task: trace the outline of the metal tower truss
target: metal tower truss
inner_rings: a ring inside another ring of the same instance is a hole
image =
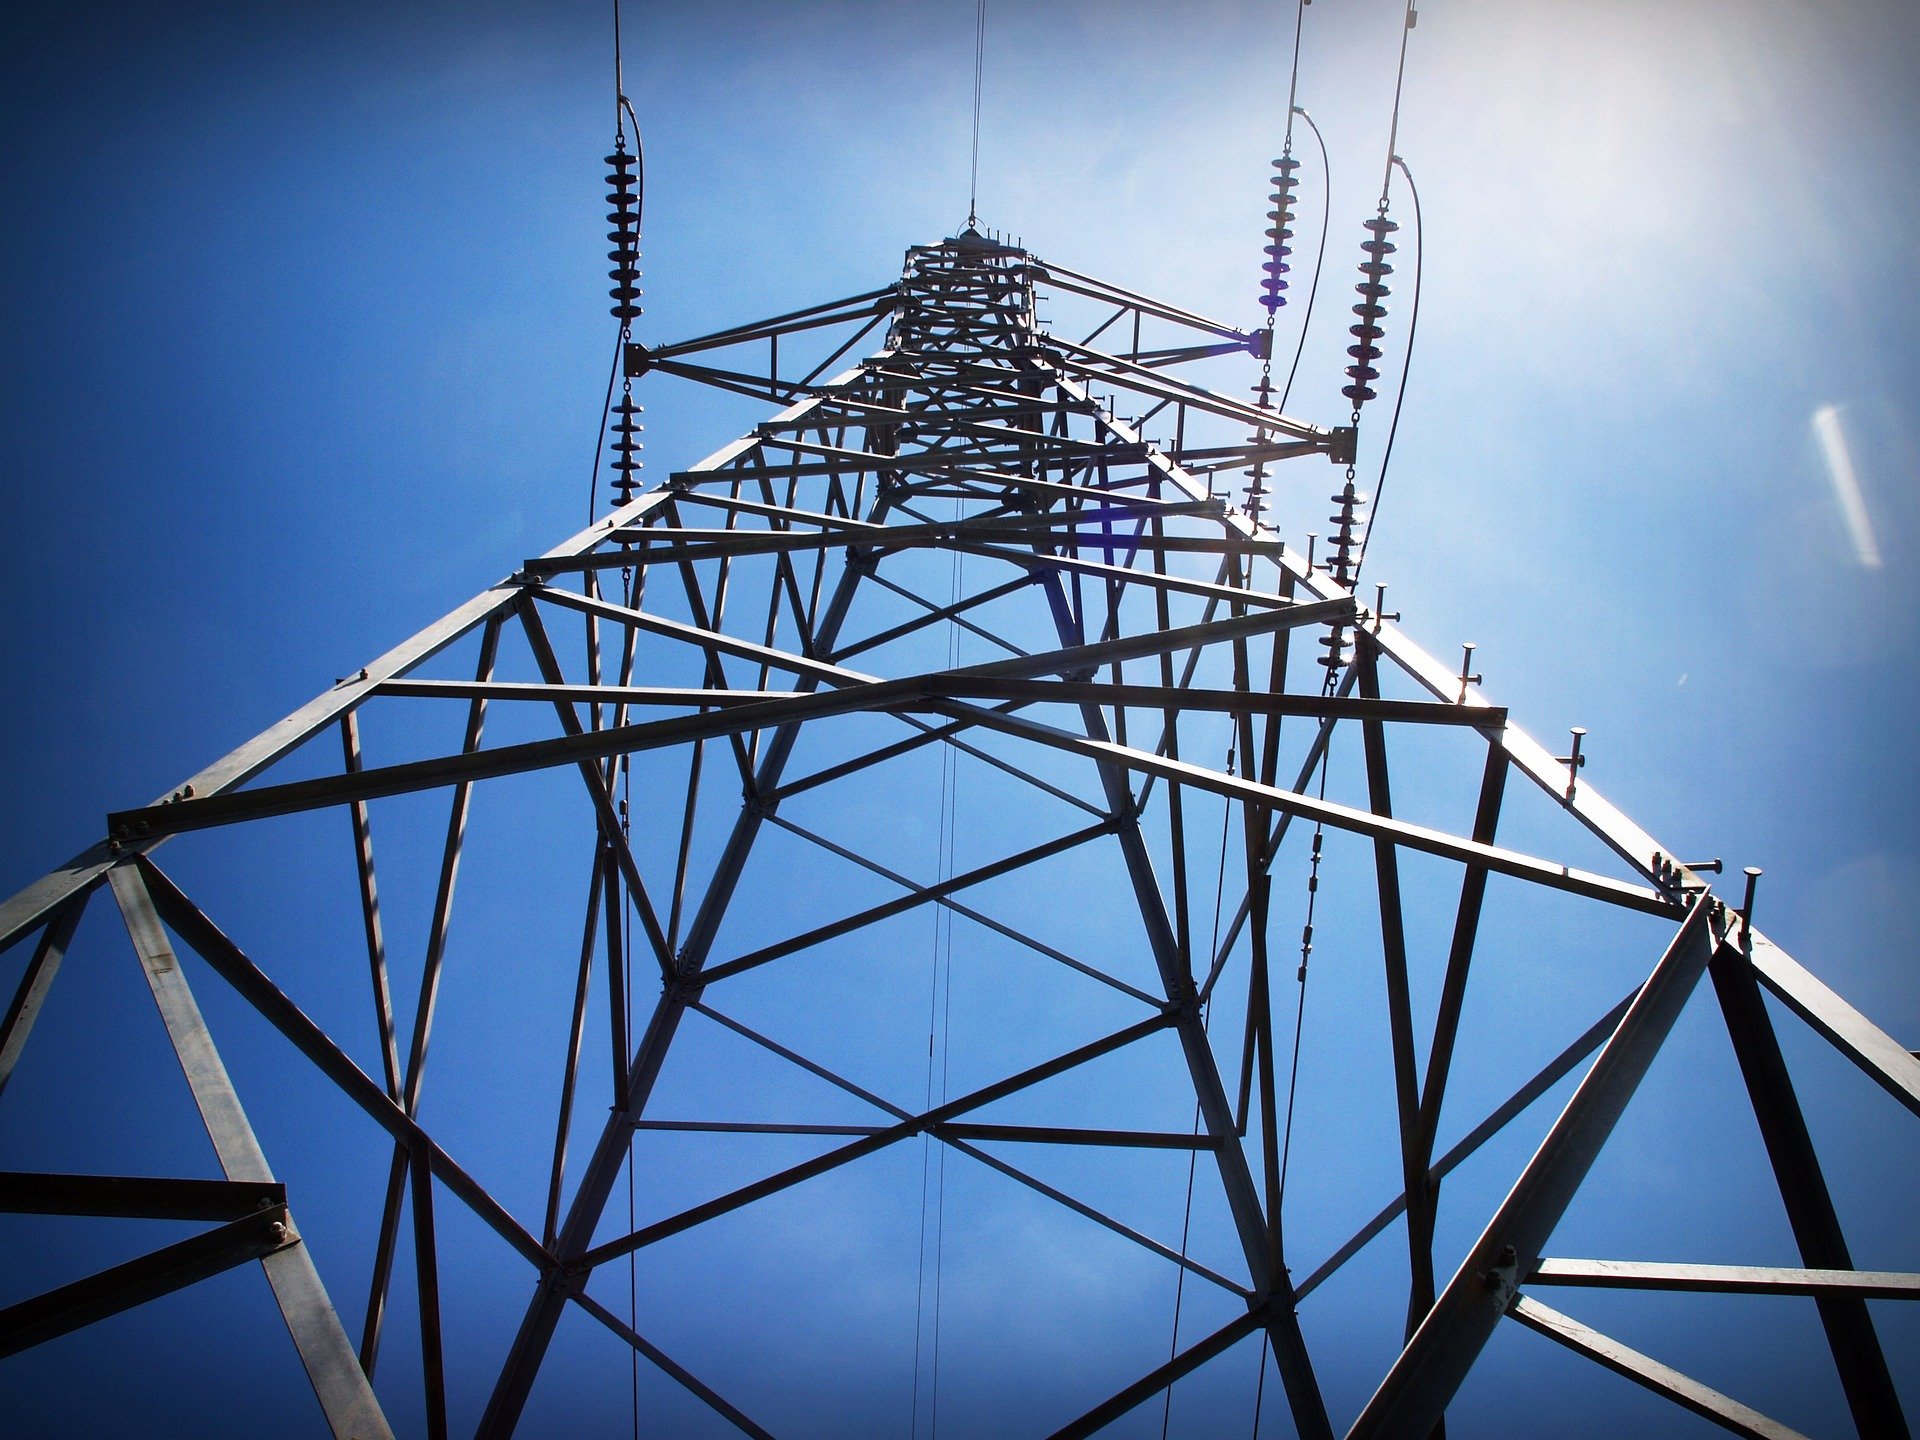
[[[4,1174],[8,1211],[200,1222],[195,1233],[0,1311],[8,1354],[257,1259],[335,1435],[390,1434],[372,1377],[402,1428],[503,1435],[596,1384],[625,1396],[627,1346],[686,1393],[646,1428],[780,1434],[919,1426],[936,1396],[956,1434],[1017,1408],[1034,1434],[1156,1423],[1174,1381],[1214,1431],[1250,1422],[1260,1388],[1274,1433],[1428,1436],[1493,1338],[1532,1329],[1737,1434],[1792,1432],[1559,1309],[1565,1287],[1762,1294],[1818,1321],[1861,1435],[1908,1433],[1869,1302],[1920,1295],[1920,1275],[1856,1270],[1776,1038],[1767,993],[1916,1114],[1920,1063],[1750,925],[1751,893],[1722,897],[1457,672],[1220,490],[1257,466],[1302,538],[1354,439],[1182,379],[1268,342],[968,232],[910,252],[899,284],[678,344],[629,347],[628,376],[675,375],[785,407],[737,441],[623,504],[157,800],[110,816],[107,839],[5,903],[0,933],[19,986],[5,1015],[0,1080],[99,1062],[26,1047],[85,912],[117,909],[218,1158],[218,1175]],[[1605,1202],[1602,1150],[1694,992],[1712,991],[1753,1111],[1776,1180],[1797,1267],[1572,1257],[1562,1216]],[[1511,1011],[1515,969],[1579,957],[1580,984],[1607,990],[1585,1029],[1541,1036]],[[1363,1254],[1376,1335],[1318,1334],[1311,1299]],[[278,1068],[228,1075],[213,1035],[248,1009],[280,1036]],[[353,1128],[364,1164],[299,1181],[301,1136]],[[375,1365],[405,1310],[418,1311],[417,1379]],[[1103,322],[1075,341],[1035,316],[1044,293]],[[1298,955],[1308,870],[1323,875],[1312,964]],[[1519,1428],[1555,1429],[1547,1392]]]

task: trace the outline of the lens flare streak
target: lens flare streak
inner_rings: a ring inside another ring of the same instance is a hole
[[[1814,412],[1812,424],[1820,443],[1830,482],[1846,523],[1850,537],[1861,566],[1867,569],[1879,569],[1883,562],[1836,406],[1824,405]]]

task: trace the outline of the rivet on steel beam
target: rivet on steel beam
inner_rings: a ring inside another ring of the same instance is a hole
[[[1745,892],[1740,912],[1743,934],[1743,942],[1751,952],[1752,940],[1752,916],[1758,880],[1764,871],[1759,867],[1750,866],[1744,867],[1745,883]]]
[[[1570,754],[1563,757],[1556,757],[1559,763],[1568,767],[1569,774],[1565,797],[1569,801],[1574,797],[1578,773],[1585,766],[1586,758],[1582,753],[1582,743],[1587,732],[1584,727],[1576,727],[1571,728],[1572,745]]]
[[[1310,573],[1315,568],[1315,549],[1318,537],[1316,532],[1308,532],[1306,554],[1307,568]]]
[[[1481,683],[1483,678],[1481,674],[1471,672],[1472,658],[1478,646],[1473,642],[1464,642],[1462,664],[1458,678],[1460,682],[1459,701],[1464,702],[1468,686]]]
[[[1711,860],[1695,862],[1681,862],[1689,871],[1720,874],[1724,866],[1722,860],[1717,857]]]

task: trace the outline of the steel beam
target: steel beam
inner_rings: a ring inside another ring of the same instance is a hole
[[[1851,1296],[1863,1299],[1920,1300],[1920,1274],[1894,1272],[1691,1263],[1549,1258],[1540,1260],[1525,1280],[1525,1284],[1588,1288],[1612,1288],[1711,1293],[1822,1296]]]
[[[111,870],[109,880],[147,980],[227,1180],[245,1183],[273,1183],[274,1179],[217,1052],[187,982],[163,930],[139,868],[124,864]],[[265,1253],[260,1259],[281,1312],[336,1440],[391,1440],[391,1432],[303,1243]]]
[[[1387,838],[1403,846],[1485,868],[1591,899],[1602,900],[1636,911],[1671,918],[1680,913],[1680,901],[1656,891],[1497,847],[1460,839],[1449,832],[1377,816],[1369,811],[1267,786],[1103,740],[1080,736],[1033,720],[949,702],[936,707],[955,718],[973,719],[982,726],[1171,780],[1373,838]]]
[[[406,1148],[424,1150],[434,1175],[523,1257],[537,1266],[551,1263],[551,1256],[375,1082],[367,1076],[196,907],[148,860],[137,862],[157,910],[177,934],[254,1009],[297,1048],[345,1095]]]
[[[0,1093],[3,1093],[20,1058],[76,930],[91,889],[83,889],[47,922],[0,1026]]]
[[[1908,1109],[1920,1116],[1920,1057],[1880,1030],[1773,942],[1756,930],[1748,947],[1753,974],[1775,995]]]
[[[1532,1267],[1708,964],[1714,944],[1714,900],[1702,895],[1525,1171],[1350,1430],[1348,1440],[1427,1435],[1437,1423],[1513,1297],[1519,1275]]]
[[[275,1182],[215,1180],[0,1171],[0,1212],[129,1217],[158,1219],[228,1221],[286,1203],[285,1187]]]
[[[283,1204],[276,1204],[230,1221],[216,1229],[0,1310],[0,1358],[20,1352],[251,1260],[265,1260],[300,1244]]]
[[[1431,1166],[1428,1185],[1436,1187],[1444,1177],[1546,1093],[1614,1033],[1637,994],[1637,990],[1616,1005]],[[1403,1193],[1374,1216],[1298,1285],[1295,1295],[1302,1300],[1404,1213],[1407,1198]]]
[[[1098,706],[1081,706],[1089,744],[1102,748],[1099,776],[1111,813],[1129,820],[1118,831],[1120,847],[1206,1129],[1220,1144],[1212,1151],[1297,1429],[1304,1440],[1331,1440],[1331,1425],[1294,1308],[1294,1299],[1281,1252],[1277,1221],[1264,1212],[1245,1153],[1238,1144],[1232,1109],[1202,1022],[1190,956],[1181,952],[1140,827],[1123,768],[1103,752],[1127,748],[1112,746],[1103,715]],[[1044,582],[1057,634],[1064,643],[1081,638],[1057,576]],[[1197,628],[1234,638],[1256,632],[1239,628],[1256,615]],[[1072,647],[1082,653],[1100,650],[1100,645]],[[1157,654],[1181,647],[1161,646]]]
[[[1710,975],[1803,1263],[1809,1267],[1851,1270],[1852,1258],[1757,981],[1746,956],[1732,946],[1721,946],[1710,964]],[[1906,1436],[1909,1432],[1868,1306],[1859,1296],[1824,1294],[1817,1297],[1821,1322],[1857,1428],[1862,1437]]]
[[[1583,1324],[1523,1295],[1514,1297],[1510,1313],[1523,1324],[1734,1433],[1755,1440],[1807,1440],[1799,1433],[1751,1409]]]

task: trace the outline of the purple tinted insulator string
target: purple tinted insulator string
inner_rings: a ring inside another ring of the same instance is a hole
[[[1301,163],[1289,151],[1271,163],[1275,171],[1267,216],[1269,224],[1265,232],[1268,242],[1262,251],[1267,258],[1260,267],[1264,273],[1259,303],[1271,314],[1286,303],[1287,276],[1291,269],[1290,260],[1298,182],[1297,172]]]

